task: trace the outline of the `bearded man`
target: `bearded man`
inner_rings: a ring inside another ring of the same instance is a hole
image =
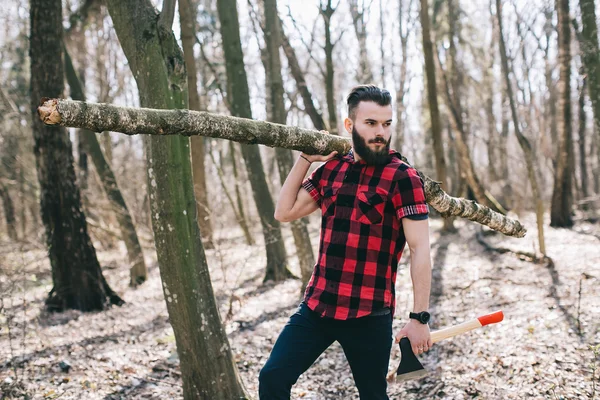
[[[391,96],[388,91],[371,85],[362,85],[353,88],[347,99],[348,115],[344,122],[345,128],[352,136],[353,148],[346,156],[338,156],[335,151],[326,156],[301,154],[285,181],[276,206],[275,219],[284,222],[294,221],[320,209],[322,213],[319,255],[302,301],[281,332],[259,377],[259,395],[262,400],[289,399],[293,384],[335,340],[339,342],[349,363],[361,399],[388,399],[386,378],[392,343],[392,322],[395,310],[395,285],[398,263],[407,242],[410,249],[414,304],[409,321],[396,335],[396,343],[401,337],[408,336],[416,356],[431,348],[428,311],[431,281],[431,263],[429,239],[428,207],[425,201],[423,183],[416,170],[401,161],[399,153],[390,149],[392,116]],[[304,179],[312,162],[324,162],[308,178]]]

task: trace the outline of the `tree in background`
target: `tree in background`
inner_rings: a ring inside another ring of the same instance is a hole
[[[430,21],[428,0],[420,0],[420,17],[426,74],[427,88],[427,96],[431,121],[431,130],[433,141],[435,157],[436,174],[436,178],[441,184],[443,188],[447,190],[447,171],[442,139],[441,128],[442,130],[438,104],[433,47],[430,31]],[[444,218],[444,230],[449,231],[454,230],[452,219]]]
[[[255,145],[241,144],[242,152],[247,169],[255,203],[257,208],[261,223],[265,242],[267,258],[267,267],[264,280],[283,280],[292,276],[287,267],[287,257],[279,223],[274,217],[274,204],[267,184],[259,148]],[[240,37],[237,4],[235,0],[217,0],[217,4],[227,73],[227,95],[231,109],[232,115],[245,118],[252,118],[251,106],[247,76],[244,63]]]
[[[163,288],[170,322],[174,331],[181,367],[184,399],[234,399],[247,397],[236,368],[216,303],[196,217],[189,143],[189,138],[182,136],[156,136],[147,140],[148,176],[153,230]],[[174,0],[165,0],[159,16],[149,0],[107,0],[107,6],[120,42],[138,86],[141,106],[165,109],[188,108],[187,77],[183,55],[172,32],[175,4]]]
[[[121,230],[121,234],[127,250],[130,267],[130,286],[135,287],[146,281],[148,273],[142,250],[131,214],[123,197],[112,169],[104,157],[95,133],[82,128],[79,132],[79,139],[80,147],[84,150],[79,154],[89,154],[97,172],[104,190],[108,198]],[[85,101],[86,96],[81,82],[77,75],[69,53],[65,51],[66,78],[71,90],[71,97],[75,100]]]
[[[38,117],[36,110],[41,98],[50,96],[55,97],[62,97],[64,89],[62,8],[60,0],[32,0],[30,10],[31,105],[33,123],[34,150],[40,190],[41,213],[46,232],[46,238],[52,271],[53,287],[46,301],[47,307],[54,312],[72,308],[84,311],[102,310],[111,304],[122,305],[123,301],[109,286],[103,275],[87,230],[87,224],[81,206],[80,194],[73,165],[72,146],[65,129],[45,126]]]
[[[556,0],[556,7],[558,15],[558,54],[560,69],[560,76],[558,84],[559,97],[558,102],[559,117],[558,122],[558,130],[559,140],[551,207],[551,226],[558,227],[569,227],[573,225],[572,214],[573,197],[572,186],[573,169],[574,165],[572,135],[571,88],[570,84],[571,70],[570,66],[571,60],[571,29],[568,0]]]

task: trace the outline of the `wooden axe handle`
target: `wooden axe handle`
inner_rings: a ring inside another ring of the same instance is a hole
[[[495,312],[481,316],[472,320],[453,326],[432,332],[431,333],[431,339],[433,343],[435,343],[444,339],[452,337],[462,333],[470,331],[480,327],[494,323],[497,323],[503,320],[504,316],[502,311],[497,311]]]

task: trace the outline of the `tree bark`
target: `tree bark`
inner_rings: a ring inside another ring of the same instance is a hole
[[[443,71],[439,57],[437,58],[445,87],[445,94],[450,112],[452,125],[456,133],[453,137],[459,159],[460,169],[464,175],[469,188],[477,201],[493,209],[498,212],[505,213],[504,208],[490,200],[490,194],[486,192],[476,171],[472,160],[468,143],[467,130],[463,117],[465,113],[461,105],[462,77],[458,67],[457,52],[455,42],[457,33],[455,28],[457,15],[454,13],[451,1],[448,5],[449,11],[448,15],[449,19],[450,35],[449,55],[448,57],[450,65],[449,70],[449,79]]]
[[[54,285],[46,301],[49,310],[58,311],[69,309],[76,309],[84,311],[103,310],[111,304],[122,305],[123,301],[109,286],[104,278],[87,230],[87,224],[81,206],[81,199],[73,165],[72,146],[66,130],[62,128],[45,126],[35,115],[36,109],[42,96],[62,96],[64,91],[62,6],[60,0],[32,0],[30,10],[31,107],[33,120],[34,151],[40,190],[41,212],[46,232],[46,237]]]
[[[89,154],[93,163],[120,227],[123,240],[127,249],[130,267],[130,286],[135,287],[146,281],[148,275],[141,245],[138,238],[133,220],[119,187],[112,169],[104,157],[95,133],[86,129],[80,129],[79,134],[79,142],[85,155]],[[86,101],[83,86],[77,75],[68,52],[65,52],[65,61],[67,81],[70,87],[71,97],[75,100]]]
[[[571,73],[570,64],[571,60],[570,47],[571,37],[568,0],[556,0],[556,7],[558,14],[558,55],[560,67],[560,76],[558,84],[559,98],[558,104],[559,112],[558,129],[559,141],[551,208],[551,220],[550,225],[556,227],[571,227],[573,223],[571,214],[573,201],[572,184],[572,169],[574,165],[572,137],[571,93],[570,79]]]
[[[536,209],[536,216],[538,231],[538,237],[541,254],[546,255],[544,232],[544,223],[543,219],[544,211],[544,207],[540,193],[535,165],[535,155],[528,139],[521,132],[517,111],[509,75],[509,68],[507,54],[503,34],[502,9],[502,0],[496,0],[496,8],[497,12],[499,44],[500,49],[501,65],[505,83],[506,94],[509,101],[515,134],[520,145],[524,153],[528,174]]]
[[[6,225],[7,233],[9,238],[14,241],[18,241],[18,237],[16,227],[16,222],[14,204],[11,197],[7,187],[0,181],[0,198],[3,202],[4,214]]]
[[[115,131],[130,135],[139,134],[147,134],[156,136],[175,135],[191,136],[196,135],[220,138],[239,142],[261,144],[273,147],[279,147],[306,152],[308,154],[319,154],[326,155],[336,150],[339,154],[347,154],[352,147],[350,139],[296,127],[290,127],[272,123],[186,110],[139,109],[114,106],[108,104],[86,103],[68,100],[50,99],[37,109],[41,119],[46,123],[52,125],[58,124],[71,127],[83,127],[90,129]],[[436,210],[446,216],[458,216],[477,222],[510,236],[523,237],[527,231],[519,222],[506,217],[472,201],[454,198],[443,191],[439,183],[421,173],[427,202]]]
[[[588,181],[587,159],[586,152],[586,123],[585,100],[585,95],[587,87],[587,80],[584,72],[579,95],[579,101],[578,105],[579,117],[579,156],[581,188],[581,194],[584,199],[589,196]],[[584,204],[582,208],[587,210],[587,204]]]
[[[261,222],[265,242],[267,257],[267,265],[265,279],[279,281],[293,276],[287,268],[287,258],[279,222],[274,217],[274,204],[266,180],[260,152],[258,146],[250,145],[242,145],[242,153],[245,160],[255,202]],[[244,64],[240,38],[237,5],[235,0],[218,0],[217,5],[226,64],[227,78],[227,95],[234,116],[252,118],[248,82]]]
[[[325,27],[325,45],[324,47],[326,59],[326,68],[325,81],[326,97],[328,112],[328,129],[331,134],[335,135],[339,134],[337,123],[337,109],[335,99],[335,94],[333,56],[333,51],[334,45],[331,36],[331,17],[337,9],[332,7],[331,0],[327,0],[327,3],[325,7],[320,8],[320,12],[323,18]]]
[[[374,80],[367,49],[367,38],[366,25],[364,17],[364,1],[359,11],[359,0],[349,0],[350,11],[356,36],[358,42],[359,54],[359,64],[357,69],[356,78],[359,83],[364,84],[369,84],[374,83]]]
[[[409,32],[408,27],[405,32],[403,28],[404,24],[404,14],[405,16],[403,5],[404,0],[399,0],[399,10],[398,15],[399,33],[402,53],[401,60],[399,80],[399,85],[396,94],[396,116],[397,114],[396,128],[395,149],[402,153],[403,150],[405,129],[405,114],[406,108],[404,103],[404,99],[406,94],[406,86],[408,66],[408,38]],[[409,9],[406,14],[410,13]]]
[[[580,45],[582,54],[582,58],[587,74],[587,78],[590,98],[592,103],[592,108],[596,133],[600,138],[600,48],[598,40],[598,33],[595,4],[594,0],[579,0],[582,23],[582,31]]]
[[[432,137],[435,156],[436,176],[443,188],[447,189],[448,185],[447,170],[442,138],[442,129],[438,104],[433,47],[430,31],[430,22],[428,0],[420,0],[420,16],[423,46],[427,83],[427,94],[431,124]],[[444,221],[444,231],[454,231],[453,221],[446,218]]]
[[[214,248],[212,223],[210,216],[210,206],[208,200],[208,188],[206,183],[205,166],[205,153],[204,138],[200,137],[191,137],[190,139],[195,198],[196,200],[198,221],[205,248],[210,249]],[[192,110],[202,110],[198,88],[196,62],[193,48],[196,41],[196,29],[195,25],[196,7],[192,7],[191,0],[179,0],[179,11],[181,30],[181,38],[187,73],[189,100],[189,108]]]
[[[305,111],[309,116],[316,130],[326,130],[325,122],[321,113],[317,109],[313,101],[312,95],[309,89],[295,52],[294,48],[290,44],[289,40],[284,31],[282,22],[279,20],[281,36],[282,38],[282,47],[286,56],[291,73],[294,78],[297,87],[303,100],[304,108]]]
[[[272,117],[274,123],[285,124],[287,119],[284,98],[284,90],[279,51],[281,44],[280,20],[277,11],[277,0],[264,0],[264,32],[267,55],[266,80],[270,94]],[[301,294],[309,282],[315,262],[312,246],[307,227],[308,223],[308,218],[302,218],[291,222],[291,228],[296,246],[302,281]],[[280,180],[283,185],[294,163],[291,150],[279,147],[275,149]]]
[[[190,156],[189,139],[181,136],[164,137],[152,136],[147,140],[148,184],[155,244],[169,319],[174,331],[181,364],[184,399],[233,399],[247,396],[238,373],[216,303],[197,221]],[[159,17],[149,0],[108,0],[107,5],[118,37],[137,83],[142,106],[161,108],[186,108],[188,104],[187,79],[183,56],[171,29],[173,1],[165,1],[164,5],[172,7]]]

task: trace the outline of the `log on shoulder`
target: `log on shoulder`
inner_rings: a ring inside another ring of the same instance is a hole
[[[325,134],[323,132],[278,124],[210,113],[186,110],[167,110],[121,107],[112,105],[57,99],[42,99],[42,103],[38,109],[39,116],[46,124],[89,129],[96,132],[111,131],[132,135],[138,134],[202,136],[224,139],[250,144],[260,144],[272,147],[280,147],[304,152],[308,154],[328,154],[334,150],[341,154],[345,154],[351,149],[351,142],[348,138]],[[464,218],[481,224],[509,236],[524,237],[527,229],[518,221],[507,217],[471,200],[453,197],[444,192],[436,181],[419,172],[424,182],[426,199],[429,205],[446,217],[453,216]],[[404,162],[409,162],[403,157]]]

